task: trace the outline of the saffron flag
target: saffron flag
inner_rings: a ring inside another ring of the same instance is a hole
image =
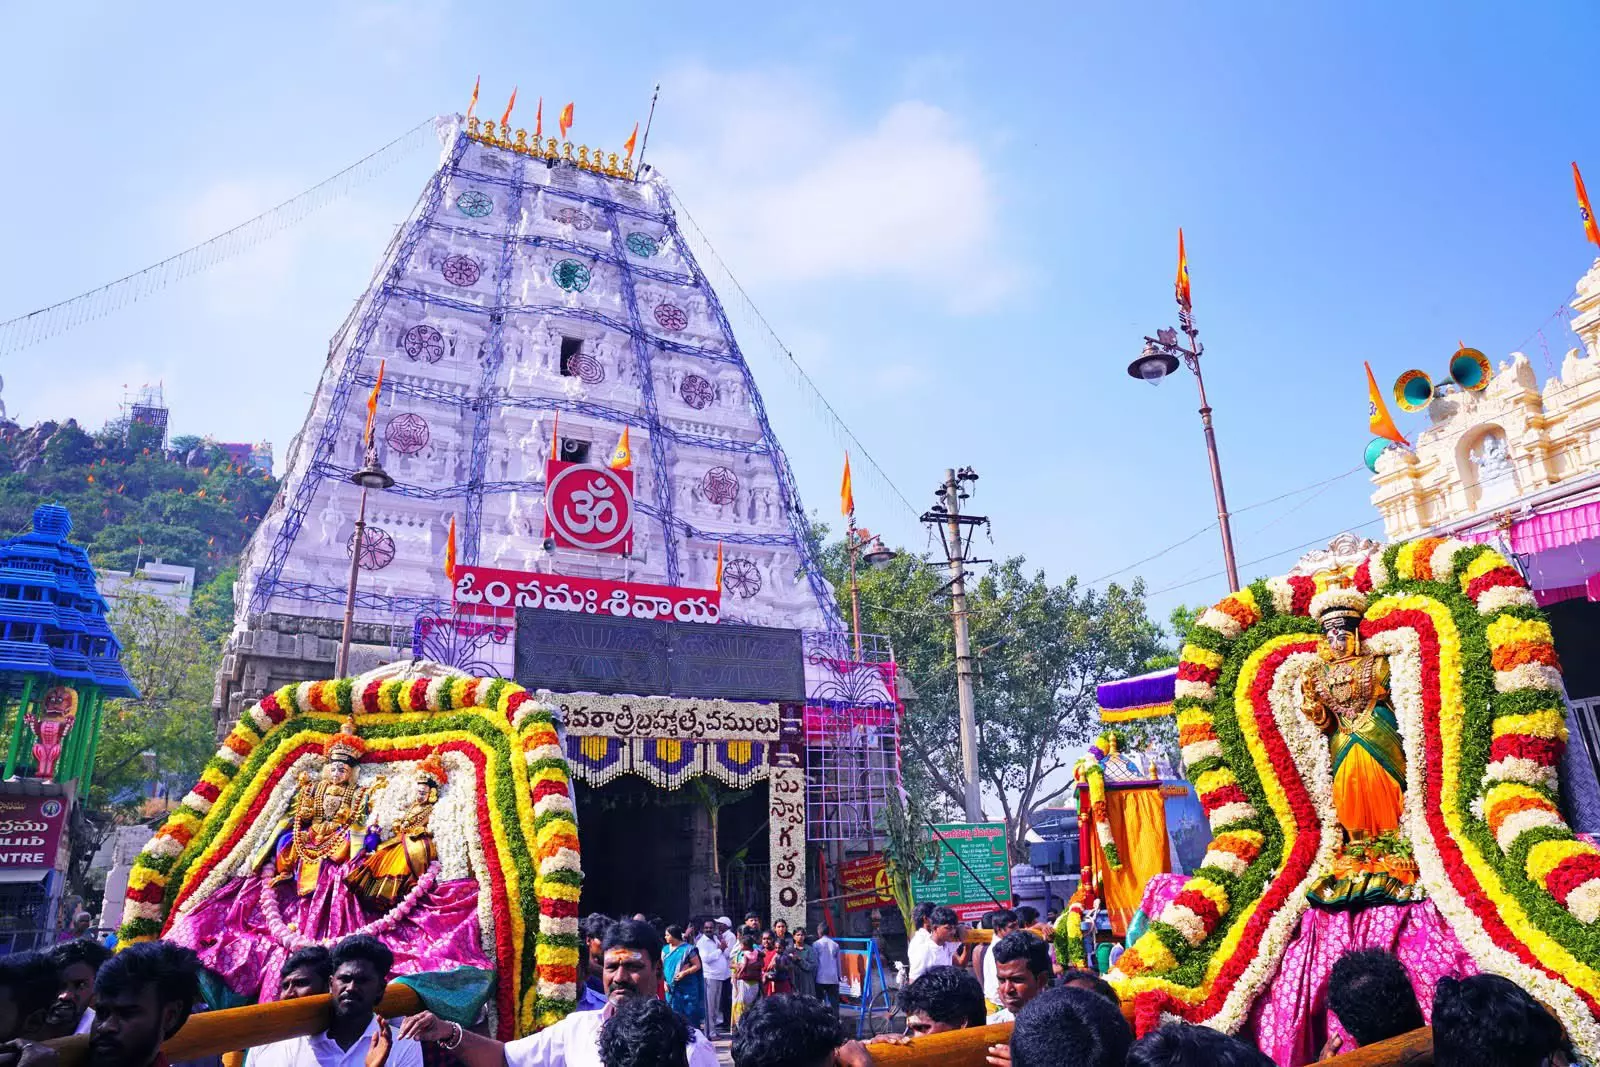
[[[447,578],[454,582],[457,557],[457,545],[456,522],[453,514],[449,521],[445,557],[444,572]]]
[[[551,448],[548,459],[553,461],[559,458],[560,449],[559,436],[559,411],[555,411],[554,413]]]
[[[371,446],[376,411],[385,371],[385,362],[380,360],[380,365],[373,389],[367,402],[367,408],[368,414],[363,438],[364,444]]]
[[[542,97],[539,97],[536,112],[536,126],[534,136],[535,143],[542,138]]]
[[[635,150],[638,134],[638,124],[636,123],[631,134],[626,140],[624,144],[627,159],[631,160]]]
[[[560,136],[564,141],[567,137],[568,131],[573,124],[574,112],[574,102],[569,102],[562,110],[559,117]]]
[[[852,516],[855,509],[851,471],[848,452],[846,452],[841,488],[841,515]]]
[[[1364,363],[1369,390],[1369,431],[1376,436],[1395,442],[1405,447],[1410,447],[1409,442],[1399,431],[1392,419],[1377,385],[1369,364]]]
[[[609,466],[613,469],[622,470],[631,469],[631,454],[629,429],[626,424],[610,460]]]
[[[716,589],[721,589],[723,581],[724,570],[723,551],[723,544],[719,539],[717,551],[716,576],[714,587]]]
[[[1586,237],[1592,243],[1600,247],[1600,229],[1595,220],[1585,186],[1577,165],[1574,161],[1572,166],[1576,192]]]
[[[1190,284],[1190,277],[1185,248],[1183,232],[1180,226],[1178,234],[1178,264],[1175,285],[1175,295],[1178,304],[1185,310],[1192,310],[1192,296]]]
[[[501,127],[508,127],[510,118],[514,109],[517,93],[517,88],[515,85],[500,123]]]
[[[479,94],[479,90],[481,83],[481,75],[479,75],[476,80],[469,102],[469,106],[466,113],[466,117],[470,120],[473,115]]]

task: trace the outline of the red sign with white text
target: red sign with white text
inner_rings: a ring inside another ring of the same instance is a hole
[[[553,538],[557,547],[615,554],[631,554],[634,480],[632,471],[550,460],[546,466],[546,515],[544,537]]]
[[[592,578],[530,573],[468,565],[457,565],[454,601],[457,607],[474,614],[511,615],[519,606],[660,621],[715,623],[720,619],[720,590],[693,589]]]
[[[55,868],[57,864],[67,807],[65,799],[57,796],[34,796],[0,795],[0,869],[33,868]]]

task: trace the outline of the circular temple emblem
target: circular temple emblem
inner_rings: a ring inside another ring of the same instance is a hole
[[[408,329],[403,338],[403,346],[406,353],[412,360],[425,360],[430,363],[436,363],[441,359],[444,351],[442,334],[431,325],[420,324]]]
[[[566,259],[556,263],[552,270],[552,278],[559,287],[570,292],[582,292],[589,286],[591,279],[591,272],[588,267],[576,260]]]
[[[580,353],[571,357],[568,364],[573,373],[586,385],[596,385],[602,383],[605,379],[605,370],[603,364],[593,357],[585,353]]]
[[[462,193],[456,200],[456,206],[464,215],[475,218],[479,218],[489,215],[493,209],[493,201],[488,195],[476,190],[469,190]]]
[[[723,586],[725,590],[744,599],[753,598],[762,588],[762,581],[754,563],[749,558],[739,557],[728,561],[724,567]]]
[[[712,504],[723,505],[731,503],[736,499],[738,490],[738,478],[727,466],[716,466],[708,469],[701,481],[701,490]]]
[[[402,455],[413,455],[421,451],[429,442],[431,435],[427,420],[418,414],[408,412],[397,415],[388,422],[385,431],[385,439],[391,449]]]
[[[476,261],[465,255],[456,254],[446,258],[441,265],[440,271],[445,280],[459,287],[467,287],[476,283],[480,277],[481,269]]]
[[[715,389],[706,378],[696,374],[689,374],[684,377],[679,389],[680,396],[686,404],[697,410],[705,409],[715,397]]]
[[[654,316],[659,325],[666,329],[674,331],[682,330],[688,323],[687,313],[676,305],[668,303],[663,303],[656,306],[654,310]]]
[[[609,468],[584,465],[572,465],[562,470],[551,479],[546,494],[548,521],[559,538],[582,549],[604,552],[623,541],[631,534],[632,500],[627,484],[618,472]]]
[[[559,223],[570,226],[577,230],[583,231],[590,230],[593,225],[592,217],[580,209],[571,206],[561,208],[556,214],[556,219]]]
[[[626,245],[633,254],[645,258],[655,257],[659,250],[659,246],[656,240],[651,235],[641,232],[631,232],[626,239]]]
[[[371,571],[381,570],[392,562],[397,552],[393,538],[383,529],[368,525],[363,531],[362,543],[359,552],[359,566],[363,569]],[[347,542],[347,555],[355,550],[355,536],[353,532]]]

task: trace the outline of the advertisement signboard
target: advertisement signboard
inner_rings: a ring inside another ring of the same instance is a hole
[[[912,894],[914,901],[952,906],[963,921],[972,922],[998,907],[1009,907],[1011,902],[1010,862],[1005,824],[1001,822],[971,824],[941,824],[933,828],[938,834],[930,836],[937,848],[937,861],[931,874],[914,879]]]
[[[884,856],[880,852],[844,861],[839,867],[844,896],[843,908],[848,912],[893,907],[895,903],[889,889],[889,878]]]
[[[66,811],[66,800],[57,796],[34,796],[0,795],[0,869],[39,868],[57,868]]]

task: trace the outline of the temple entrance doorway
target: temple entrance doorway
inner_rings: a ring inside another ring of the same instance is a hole
[[[764,780],[738,791],[705,776],[692,779],[676,790],[666,790],[627,773],[604,785],[592,786],[580,781],[574,783],[584,870],[580,913],[627,917],[640,913],[672,923],[727,914],[737,923],[748,910],[767,918],[769,890],[768,787]],[[713,823],[716,829],[717,855],[714,866],[711,856]]]

